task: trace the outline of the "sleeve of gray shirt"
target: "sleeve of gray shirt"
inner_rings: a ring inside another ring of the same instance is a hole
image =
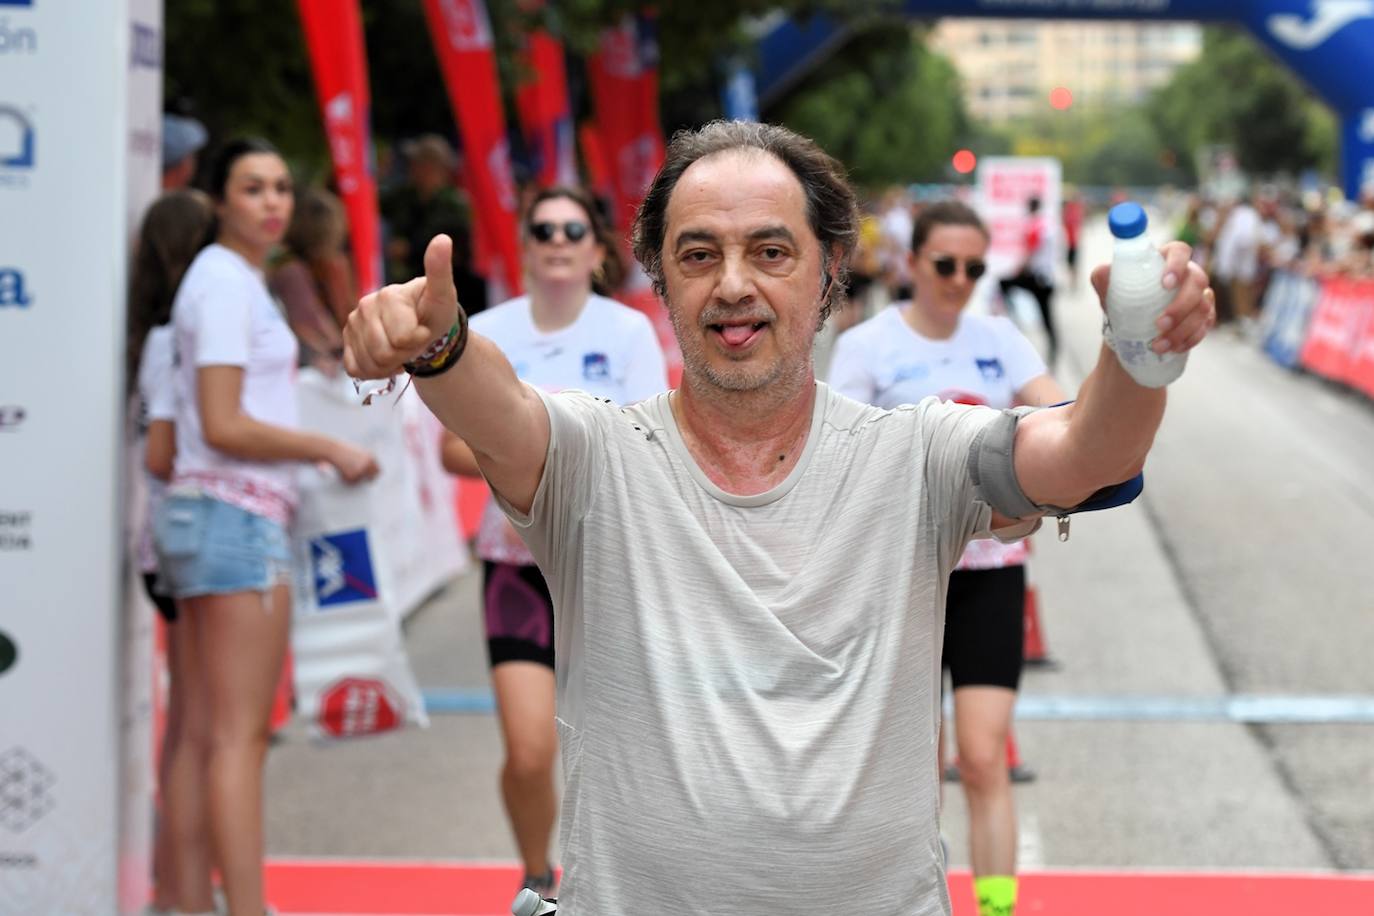
[[[566,556],[575,543],[581,521],[588,510],[605,467],[605,422],[616,408],[608,401],[596,398],[582,391],[566,391],[555,394],[539,391],[550,418],[550,439],[543,472],[529,514],[521,513],[497,494],[492,494],[498,505],[515,527],[542,568],[547,569],[555,556]]]
[[[970,539],[990,537],[1003,541],[1013,541],[1034,532],[1041,522],[1037,517],[1007,528],[991,530],[992,509],[982,488],[976,485],[970,473],[970,457],[986,428],[1002,419],[1004,412],[985,407],[942,402],[932,396],[919,404],[926,490],[940,539],[940,555],[951,568]]]

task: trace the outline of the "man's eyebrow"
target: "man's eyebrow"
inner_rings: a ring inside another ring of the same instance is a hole
[[[753,230],[746,237],[747,241],[754,242],[769,240],[779,240],[784,241],[793,246],[797,245],[795,237],[787,227],[782,225],[772,225]],[[674,251],[681,250],[685,245],[700,242],[711,244],[719,244],[719,237],[707,230],[685,230],[676,237],[674,245]]]
[[[782,240],[793,246],[797,245],[796,239],[790,230],[782,225],[775,225],[760,228],[749,233],[747,239],[752,242],[775,239]]]
[[[719,239],[714,233],[704,230],[686,230],[677,235],[674,245],[674,250],[679,252],[686,244],[701,242],[712,244],[719,244]]]

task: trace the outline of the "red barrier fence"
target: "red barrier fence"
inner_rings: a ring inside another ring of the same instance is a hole
[[[1345,278],[1332,278],[1323,281],[1300,356],[1301,365],[1313,373],[1350,386],[1374,396],[1374,319],[1374,281]]]
[[[1279,271],[1272,276],[1265,298],[1263,320],[1264,348],[1278,363],[1290,367],[1298,366],[1321,377],[1346,385],[1374,398],[1374,279],[1354,278],[1341,276],[1316,279]]]

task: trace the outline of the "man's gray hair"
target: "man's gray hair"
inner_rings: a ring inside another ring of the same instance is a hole
[[[842,303],[851,259],[858,237],[858,215],[854,192],[848,182],[844,167],[813,141],[783,127],[753,122],[716,120],[694,130],[681,130],[674,134],[666,150],[665,161],[651,183],[634,221],[632,237],[633,251],[660,296],[666,295],[662,255],[666,231],[666,210],[670,196],[683,173],[695,162],[712,155],[737,150],[757,150],[771,155],[787,166],[800,182],[805,195],[808,223],[820,244],[823,266],[821,324],[827,319],[835,305]],[[838,246],[838,259],[832,256]]]

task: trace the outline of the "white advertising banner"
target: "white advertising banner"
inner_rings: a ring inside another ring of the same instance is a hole
[[[377,398],[363,408],[349,378],[328,378],[311,368],[300,372],[298,395],[302,425],[371,450],[382,472],[369,484],[348,488],[330,471],[305,466],[299,475],[300,503],[293,527],[295,585],[292,648],[297,711],[321,737],[349,737],[427,723],[421,692],[409,666],[401,634],[401,621],[427,598],[465,570],[469,558],[453,510],[453,481],[443,470],[438,456],[441,428],[414,391]]]
[[[140,135],[160,106],[160,3],[111,0],[83,5],[78,16],[61,0],[6,0],[0,4],[0,293],[0,914],[101,914],[136,911],[147,859],[137,835],[123,841],[121,802],[127,791],[146,792],[146,747],[125,762],[122,748],[146,711],[120,680],[125,651],[137,656],[138,626],[123,628],[121,489],[125,296],[130,222],[155,190],[159,148],[155,119],[151,139]],[[121,848],[138,859],[120,863]]]
[[[989,228],[991,241],[988,257],[989,273],[996,278],[1014,275],[1025,259],[1024,240],[1028,222],[1027,202],[1032,198],[1040,199],[1044,225],[1053,236],[1056,246],[1056,264],[1062,259],[1061,205],[1062,199],[1061,165],[1058,159],[1043,157],[985,157],[978,160],[975,207]]]

